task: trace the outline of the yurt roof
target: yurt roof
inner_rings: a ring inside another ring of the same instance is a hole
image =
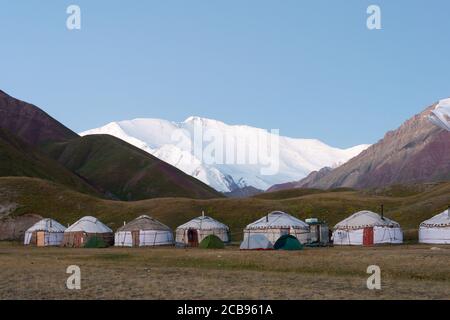
[[[382,218],[379,214],[370,211],[364,210],[366,211],[361,211],[356,213],[336,224],[335,229],[359,229],[367,227],[376,227],[374,226],[383,227],[401,227],[398,223],[392,220],[385,217]]]
[[[292,228],[305,229],[309,229],[309,225],[301,220],[290,215],[284,212],[279,211],[275,211],[252,223],[247,226],[246,229],[255,229],[278,228]]]
[[[82,218],[73,224],[68,228],[67,227],[66,232],[76,232],[97,233],[112,233],[112,230],[101,222],[101,221],[94,217],[90,216],[87,216]]]
[[[52,219],[48,218],[41,220],[28,229],[26,232],[44,231],[54,233],[63,232],[67,229],[65,227],[56,221]]]
[[[195,218],[184,224],[178,227],[177,229],[189,229],[206,230],[210,230],[223,229],[227,230],[230,228],[224,224],[208,216],[201,216],[196,218]]]
[[[450,209],[449,209],[435,216],[430,219],[423,222],[420,226],[423,227],[445,227],[450,226]]]
[[[153,218],[146,215],[142,215],[123,226],[117,230],[118,232],[123,231],[147,230],[152,230],[171,231],[171,229],[157,220]]]

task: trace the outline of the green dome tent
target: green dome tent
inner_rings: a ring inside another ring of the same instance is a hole
[[[302,250],[303,246],[298,240],[295,236],[289,235],[282,235],[276,242],[274,246],[275,251],[276,250]]]
[[[203,239],[199,245],[200,248],[205,249],[222,249],[224,248],[224,244],[222,240],[216,236],[214,235],[209,235]]]

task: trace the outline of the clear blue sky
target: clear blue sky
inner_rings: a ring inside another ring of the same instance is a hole
[[[354,0],[282,0],[147,0],[122,1],[62,0],[0,0],[0,88],[17,97],[36,104],[77,132],[114,121],[142,117],[152,117],[180,121],[192,115],[208,117],[234,124],[246,124],[268,129],[280,128],[281,134],[294,137],[317,138],[333,146],[346,147],[361,143],[374,143],[387,131],[395,128],[412,115],[439,99],[450,96],[450,2],[446,0],[419,1],[415,0],[376,1]],[[379,4],[382,10],[382,31],[369,31],[366,27],[366,10],[369,4]],[[66,9],[69,4],[78,4],[82,11],[82,30],[69,32],[66,27]]]

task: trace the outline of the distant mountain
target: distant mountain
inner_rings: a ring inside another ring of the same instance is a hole
[[[34,105],[15,99],[0,90],[0,176],[19,176],[38,177],[63,184],[79,191],[91,193],[100,192],[105,196],[125,200],[138,200],[159,197],[170,197],[202,198],[224,197],[217,191],[166,163],[121,140],[108,136],[98,136],[86,138],[82,138]]]
[[[326,189],[339,187],[368,188],[382,187],[397,184],[404,184],[425,182],[450,181],[450,132],[435,125],[429,120],[432,113],[440,103],[429,107],[421,113],[408,120],[396,130],[388,132],[383,139],[343,165],[333,170],[314,182],[307,187]]]
[[[264,191],[257,189],[253,187],[249,186],[249,187],[240,188],[230,192],[224,193],[225,196],[231,198],[246,198],[255,196],[260,194],[264,192]]]
[[[84,132],[80,135],[107,134],[119,138],[171,164],[186,173],[204,182],[219,191],[227,193],[243,188],[250,187],[261,190],[265,190],[274,185],[304,178],[312,171],[318,170],[326,166],[336,167],[352,158],[368,147],[368,145],[362,145],[347,149],[340,149],[331,147],[315,139],[296,139],[285,137],[279,137],[279,172],[274,175],[263,175],[260,170],[268,165],[260,164],[237,163],[239,161],[220,161],[220,156],[215,156],[215,162],[211,164],[201,159],[193,146],[197,132],[208,133],[212,136],[218,136],[225,142],[239,142],[245,151],[240,151],[241,155],[256,146],[259,141],[267,141],[267,145],[273,135],[265,130],[247,126],[228,125],[219,121],[197,117],[191,117],[180,123],[156,119],[139,119],[110,123],[102,127]],[[219,154],[229,156],[229,150],[225,147]],[[202,151],[209,147],[205,142]],[[236,143],[231,148],[236,151]]]
[[[306,177],[298,181],[275,185],[268,189],[267,192],[274,192],[282,190],[302,188],[310,188],[315,184],[322,178],[331,172],[333,169],[329,167],[324,167],[318,171],[314,171],[312,172]]]

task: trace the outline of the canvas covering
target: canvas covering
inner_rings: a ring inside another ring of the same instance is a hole
[[[332,238],[335,245],[364,245],[364,228],[373,228],[373,244],[398,244],[403,243],[403,231],[398,223],[385,217],[381,217],[379,214],[369,211],[361,211],[354,214],[335,225]]]
[[[56,221],[52,219],[47,218],[42,220],[38,222],[28,229],[25,233],[24,244],[27,245],[33,244],[37,245],[37,233],[40,232],[44,236],[42,245],[47,246],[58,246],[62,243],[64,235],[65,227]]]
[[[222,223],[210,217],[206,216],[202,216],[195,218],[184,224],[180,226],[176,229],[176,243],[181,244],[189,244],[188,234],[190,230],[194,230],[197,232],[198,242],[199,244],[205,238],[210,235],[214,235],[218,237],[222,242],[226,243],[230,243],[230,234],[229,227]]]
[[[138,231],[139,239],[137,246],[156,246],[173,245],[174,243],[173,234],[171,229],[157,220],[146,215],[144,215],[139,217],[117,230],[115,234],[115,246],[124,246],[129,247],[136,246],[136,241],[133,241],[133,233]]]
[[[66,229],[64,233],[64,237],[62,245],[68,247],[82,247],[88,242],[90,238],[95,237],[100,238],[108,245],[112,245],[114,242],[114,236],[112,230],[95,217],[87,216],[82,218],[76,222]]]
[[[450,209],[449,209],[421,223],[419,230],[419,243],[440,244],[450,244]]]

